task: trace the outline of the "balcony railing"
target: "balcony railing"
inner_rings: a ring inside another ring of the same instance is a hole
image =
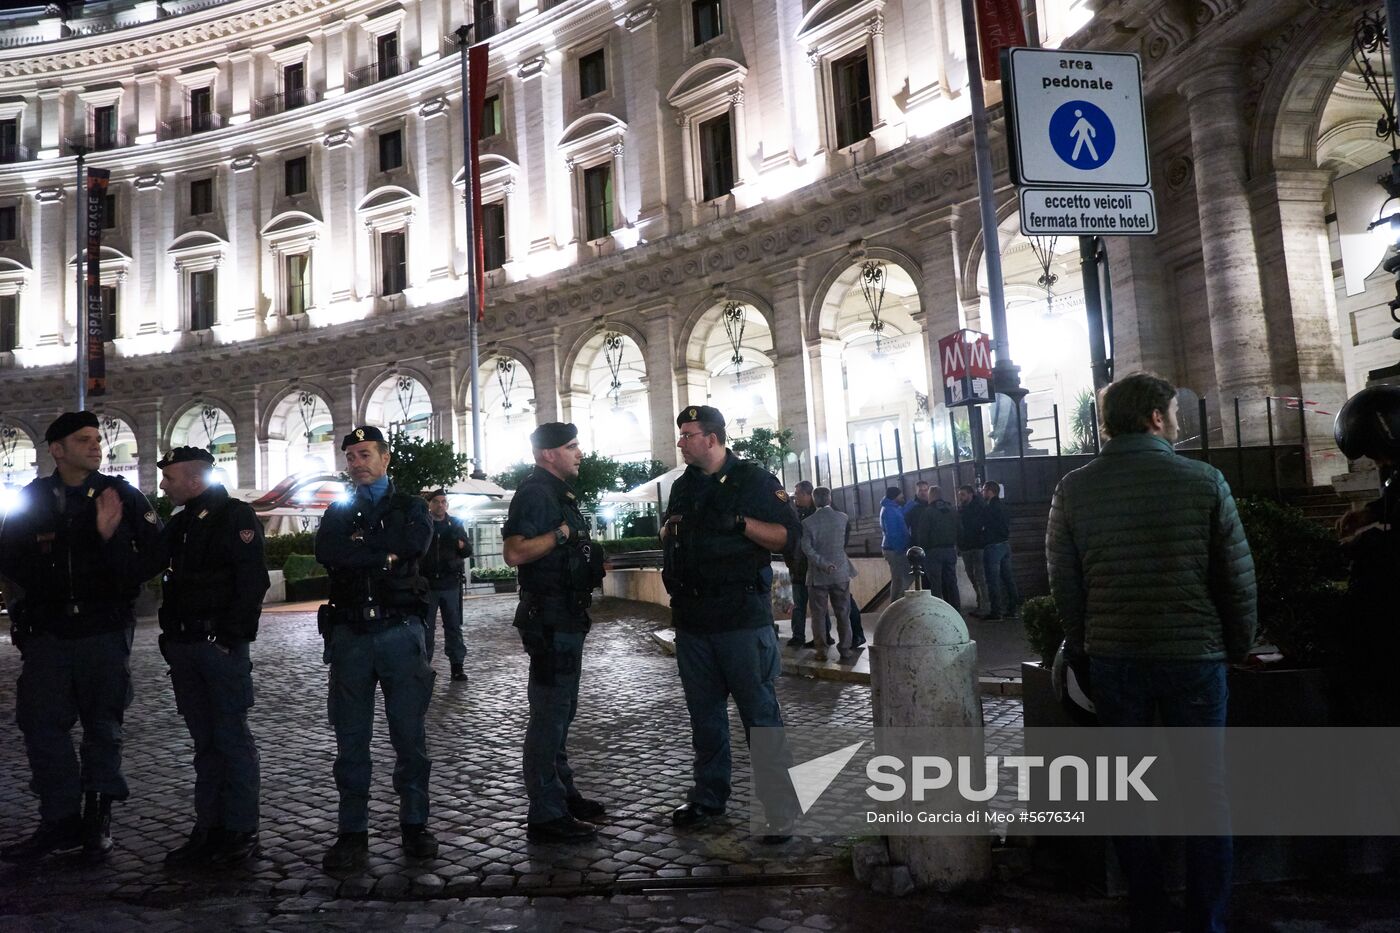
[[[271,95],[259,99],[254,102],[254,115],[258,117],[270,116],[301,107],[315,102],[320,99],[317,90],[310,88],[302,88],[280,94]]]
[[[129,143],[126,134],[118,132],[88,134],[65,139],[65,143],[70,150],[81,149],[86,152],[110,150],[126,147]]]
[[[510,25],[506,17],[498,14],[475,19],[473,25],[472,42],[478,42],[485,41],[506,30]]]
[[[7,164],[28,161],[33,158],[32,151],[27,147],[20,145],[10,145],[8,146],[0,146],[0,164]]]
[[[168,122],[160,123],[159,139],[165,140],[181,138],[191,135],[221,128],[227,124],[222,114],[211,112],[194,115]]]
[[[410,69],[409,60],[405,57],[382,59],[348,74],[348,84],[350,89],[360,89],[406,73]]]

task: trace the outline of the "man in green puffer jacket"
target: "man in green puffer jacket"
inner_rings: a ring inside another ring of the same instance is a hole
[[[1103,433],[1110,437],[1098,459],[1061,479],[1053,498],[1046,541],[1051,589],[1065,627],[1067,659],[1088,658],[1092,699],[1103,726],[1150,726],[1158,715],[1167,727],[1223,727],[1226,719],[1226,661],[1242,661],[1254,639],[1257,617],[1254,564],[1230,489],[1220,472],[1210,465],[1176,456],[1172,444],[1178,433],[1176,388],[1158,377],[1136,372],[1103,389],[1100,402]],[[1188,839],[1187,930],[1225,930],[1233,858],[1224,785],[1222,728],[1219,757],[1197,777],[1210,792],[1210,812],[1222,835]],[[1153,840],[1118,836],[1114,842],[1128,878],[1132,929],[1151,929],[1163,918],[1162,865]]]

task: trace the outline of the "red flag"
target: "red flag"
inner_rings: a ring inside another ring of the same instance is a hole
[[[1027,46],[1027,41],[1020,6],[1020,0],[976,0],[977,20],[983,77],[989,81],[996,81],[1001,79],[1000,58],[1000,49]]]
[[[469,123],[470,155],[468,168],[471,182],[473,222],[475,241],[472,245],[474,270],[477,284],[478,304],[476,312],[478,322],[484,320],[485,297],[484,292],[484,242],[483,215],[480,184],[479,141],[488,75],[488,43],[480,43],[469,48],[469,91],[470,99],[467,114]]]

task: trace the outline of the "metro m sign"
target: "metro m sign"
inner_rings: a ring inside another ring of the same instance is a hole
[[[945,404],[949,407],[988,403],[992,401],[991,381],[992,377],[991,343],[988,335],[970,330],[960,330],[939,340],[939,355],[942,381],[945,394]]]

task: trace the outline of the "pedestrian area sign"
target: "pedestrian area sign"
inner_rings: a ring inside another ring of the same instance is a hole
[[[1013,178],[1017,184],[1055,186],[1100,186],[1141,188],[1150,185],[1139,59],[1133,54],[1016,48],[1009,51],[1007,104]]]
[[[1016,48],[1007,50],[1003,83],[1012,181],[1020,187],[1021,227],[1023,235],[1155,235],[1157,226],[1150,174],[1139,60],[1135,54]]]

